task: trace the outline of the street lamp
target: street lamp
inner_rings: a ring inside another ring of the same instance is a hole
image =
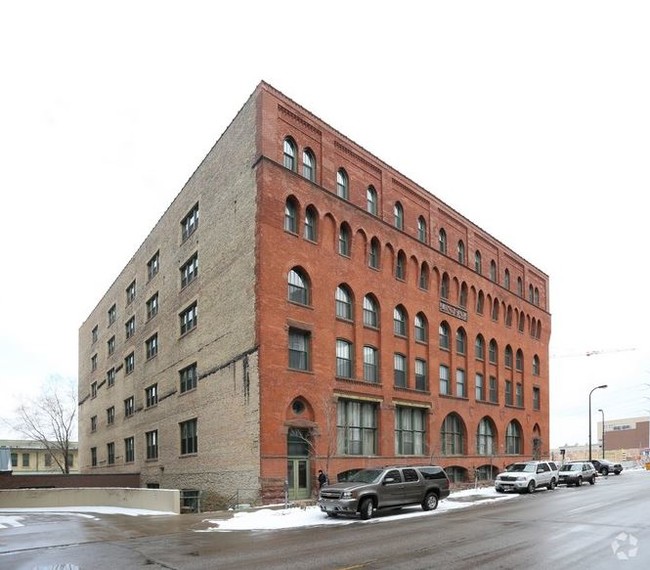
[[[602,437],[601,441],[602,449],[602,458],[604,461],[605,457],[605,426],[604,411],[601,409],[596,410],[602,413]]]
[[[601,385],[594,388],[589,392],[589,443],[588,441],[589,449],[589,461],[593,460],[592,459],[592,430],[591,407],[591,398],[592,394],[595,390],[600,389],[607,388],[607,384]]]

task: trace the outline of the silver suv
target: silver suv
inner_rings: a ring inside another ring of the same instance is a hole
[[[423,510],[436,510],[439,501],[449,496],[449,480],[442,467],[432,465],[422,466],[391,467],[364,469],[357,472],[347,481],[325,486],[320,490],[318,504],[321,510],[331,517],[335,517],[341,514],[358,514],[365,520],[371,518],[375,509],[396,508],[408,505],[420,504]]]
[[[556,463],[549,461],[529,461],[515,463],[508,466],[506,471],[498,475],[495,480],[495,488],[496,492],[515,491],[532,493],[538,488],[545,487],[552,491],[557,485],[559,475]]]
[[[581,486],[583,482],[588,482],[592,485],[594,485],[596,481],[596,470],[591,462],[585,461],[572,461],[563,464],[559,470],[559,476],[558,483],[561,484]]]

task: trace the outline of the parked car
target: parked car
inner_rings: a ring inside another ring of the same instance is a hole
[[[538,488],[545,487],[551,490],[555,489],[558,481],[558,468],[556,462],[546,461],[528,461],[514,463],[508,466],[506,471],[498,474],[495,480],[495,488],[496,492],[515,491],[532,493]]]
[[[583,482],[588,482],[592,485],[594,485],[596,481],[597,472],[594,466],[591,462],[583,461],[569,461],[560,466],[559,473],[558,484],[581,486]]]
[[[351,476],[349,480],[324,487],[319,492],[318,507],[331,518],[342,514],[353,515],[359,514],[362,519],[366,520],[372,517],[374,509],[397,508],[408,505],[420,504],[423,510],[435,510],[439,501],[449,496],[449,479],[443,468],[433,465],[425,466],[383,467],[369,469],[363,469]]]
[[[618,476],[623,470],[622,464],[613,462],[603,459],[597,460],[593,458],[592,462],[597,472],[606,477],[609,473],[613,473]]]

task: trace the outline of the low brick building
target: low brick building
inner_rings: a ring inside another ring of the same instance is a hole
[[[440,463],[459,481],[472,477],[475,470],[487,475],[518,458],[548,455],[549,408],[548,346],[551,329],[548,275],[443,202],[267,84],[261,82],[79,330],[80,461],[82,472],[140,472],[141,484],[201,491],[206,509],[220,501],[247,502],[306,497],[312,493],[318,468],[333,475],[355,467],[394,463]]]

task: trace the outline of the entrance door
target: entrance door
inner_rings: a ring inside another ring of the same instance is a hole
[[[289,500],[295,500],[306,499],[310,497],[309,470],[309,460],[305,458],[289,458],[287,464],[288,496]]]
[[[309,431],[296,428],[291,428],[288,433],[287,442],[287,471],[288,499],[293,500],[306,499],[310,497],[311,490],[310,477],[309,446]]]

